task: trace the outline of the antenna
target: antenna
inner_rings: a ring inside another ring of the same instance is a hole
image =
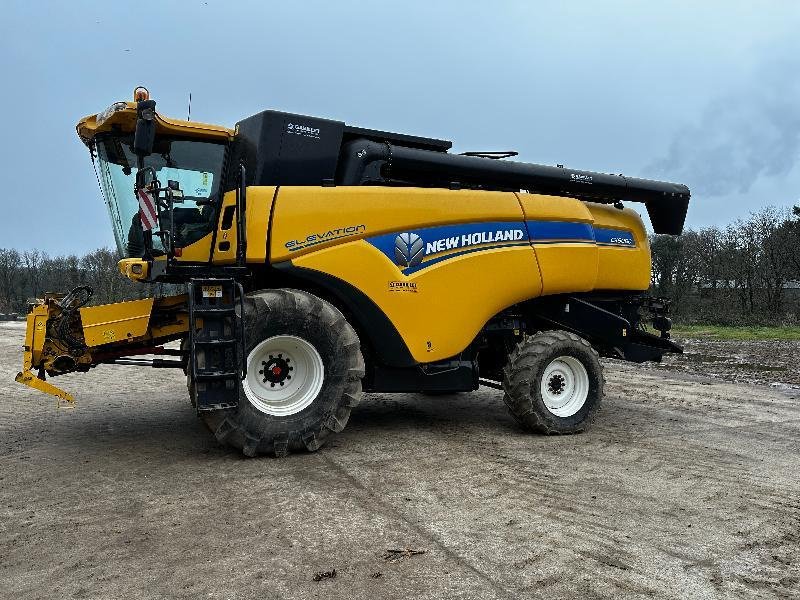
[[[191,92],[189,92],[188,111],[187,121],[190,121],[191,119],[191,106],[192,96]]]

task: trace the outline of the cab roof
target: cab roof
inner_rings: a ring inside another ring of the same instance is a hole
[[[133,133],[136,124],[137,112],[137,102],[116,102],[102,112],[84,117],[77,123],[76,130],[78,135],[82,142],[88,146],[96,135],[114,130],[126,133]],[[172,135],[186,137],[193,137],[210,141],[228,141],[234,136],[234,130],[222,126],[197,122],[176,120],[156,113],[156,134],[161,135]]]

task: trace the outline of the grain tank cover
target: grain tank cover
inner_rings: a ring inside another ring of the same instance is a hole
[[[356,139],[365,139],[370,141],[445,153],[453,144],[448,141],[407,135],[350,126],[340,121],[276,111],[267,110],[240,121],[236,126],[234,164],[241,162],[245,165],[249,185],[321,185],[335,181],[342,145]]]

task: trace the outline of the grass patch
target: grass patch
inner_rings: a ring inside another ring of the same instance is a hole
[[[747,326],[736,327],[732,326],[697,325],[675,325],[672,330],[675,336],[692,337],[704,337],[725,340],[747,341],[768,340],[777,340],[800,341],[800,327],[796,326],[765,327]]]

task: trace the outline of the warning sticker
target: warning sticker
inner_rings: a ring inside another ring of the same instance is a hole
[[[213,285],[211,286],[202,286],[202,296],[205,298],[222,298],[222,286]]]

